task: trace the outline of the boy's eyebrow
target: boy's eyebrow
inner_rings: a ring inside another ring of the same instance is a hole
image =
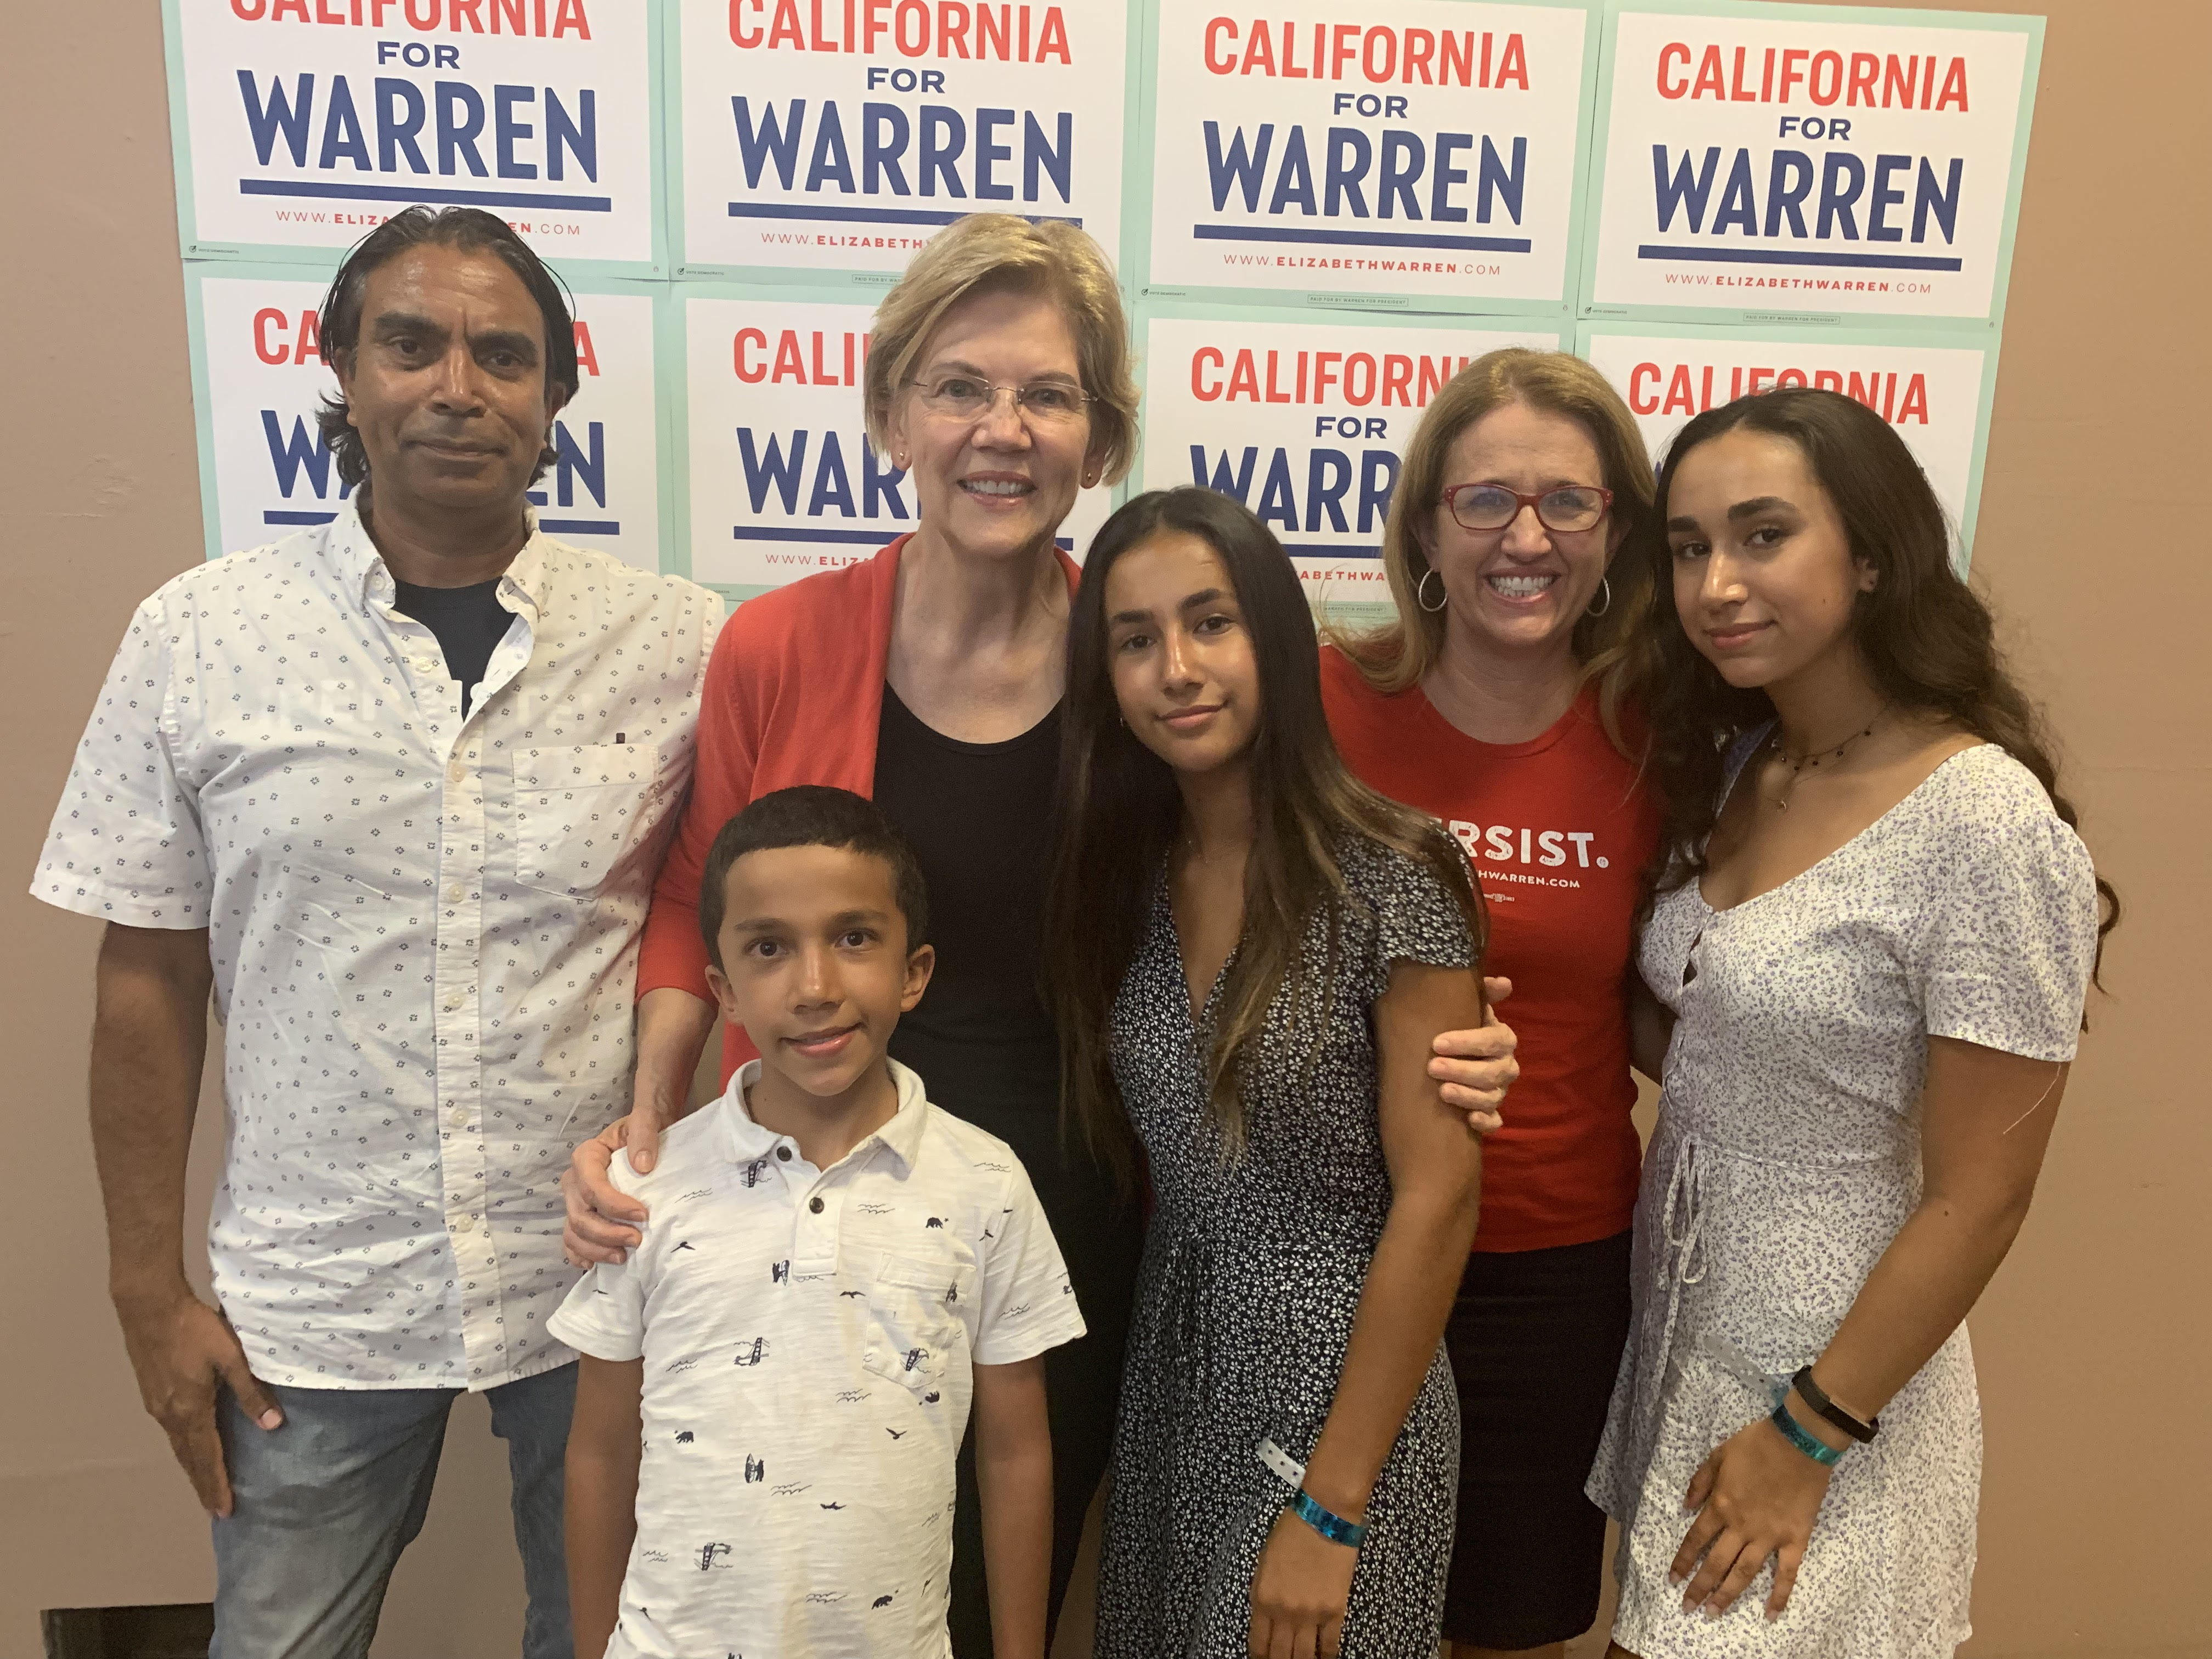
[[[887,908],[870,907],[855,907],[835,914],[827,919],[828,926],[836,929],[858,922],[880,922],[892,913]],[[794,924],[786,918],[770,915],[732,919],[726,925],[740,932],[793,931]]]

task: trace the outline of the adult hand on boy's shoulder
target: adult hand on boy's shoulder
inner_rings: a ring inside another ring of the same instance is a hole
[[[581,1267],[598,1263],[620,1264],[641,1239],[649,1207],[614,1184],[612,1167],[616,1153],[630,1149],[633,1132],[641,1136],[640,1145],[657,1145],[659,1126],[632,1112],[575,1148],[560,1181],[566,1211],[562,1238],[563,1256],[571,1265]]]

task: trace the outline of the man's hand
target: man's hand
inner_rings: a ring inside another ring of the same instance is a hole
[[[1515,1055],[1518,1037],[1498,1018],[1497,1006],[1512,994],[1511,981],[1499,976],[1484,979],[1485,1024],[1477,1029],[1443,1033],[1436,1037],[1427,1073],[1440,1085],[1439,1093],[1445,1105],[1466,1113],[1473,1133],[1486,1136],[1502,1126],[1502,1101],[1520,1072]]]
[[[246,1413],[264,1431],[276,1430],[283,1419],[273,1395],[252,1374],[237,1337],[222,1314],[188,1292],[156,1304],[133,1306],[118,1301],[118,1310],[126,1346],[147,1411],[161,1424],[203,1507],[213,1516],[226,1517],[232,1512],[233,1498],[216,1422],[218,1389],[227,1383]]]

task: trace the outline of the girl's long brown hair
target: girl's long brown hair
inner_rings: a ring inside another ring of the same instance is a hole
[[[1690,643],[1674,605],[1671,550],[1664,533],[1670,491],[1683,460],[1701,445],[1737,428],[1785,438],[1796,445],[1838,512],[1853,557],[1876,570],[1875,586],[1856,596],[1850,624],[1856,647],[1892,708],[1939,718],[2004,750],[2037,777],[2062,821],[2076,827],[2077,810],[2058,787],[2056,764],[2041,714],[2009,675],[1996,643],[1992,613],[1953,567],[1942,507],[1905,442],[1880,415],[1835,392],[1798,386],[1756,392],[1693,417],[1674,438],[1658,475],[1654,531],[1642,543],[1652,571],[1656,601],[1638,651],[1653,732],[1652,769],[1666,815],[1650,888],[1662,894],[1698,878],[1706,867],[1706,842],[1721,808],[1727,753],[1738,736],[1775,718],[1772,702],[1762,690],[1733,688]],[[2120,917],[2117,890],[2100,875],[2100,945]]]
[[[1124,726],[1111,682],[1104,590],[1117,558],[1162,532],[1185,532],[1207,542],[1225,566],[1254,645],[1262,713],[1250,756],[1255,841],[1245,869],[1242,939],[1230,965],[1206,1060],[1208,1090],[1226,1149],[1241,1147],[1245,1125],[1238,1079],[1279,990],[1292,988],[1293,1035],[1316,1047],[1337,969],[1337,941],[1350,894],[1338,860],[1341,840],[1356,836],[1419,860],[1458,902],[1478,963],[1486,937],[1484,909],[1464,854],[1438,823],[1367,788],[1344,766],[1325,720],[1312,617],[1292,564],[1276,539],[1242,503],[1208,489],[1188,488],[1139,495],[1110,517],[1090,548],[1070,622],[1058,804],[1057,852],[1046,911],[1048,988],[1060,1038],[1064,1113],[1070,1127],[1125,1183],[1133,1178],[1139,1151],[1110,1069],[1110,1013],[1149,917],[1152,896],[1182,819],[1182,801],[1171,769]],[[1295,984],[1300,947],[1316,914],[1328,920],[1329,957],[1321,984]]]

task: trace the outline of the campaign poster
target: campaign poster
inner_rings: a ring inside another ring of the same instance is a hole
[[[1954,532],[1954,555],[1962,568],[1971,544],[1997,362],[1997,342],[1985,331],[1950,335],[1832,329],[1768,330],[1588,323],[1581,331],[1579,352],[1601,371],[1627,401],[1656,465],[1676,434],[1692,416],[1754,392],[1803,385],[1840,392],[1881,415],[1900,436],[1920,464]]]
[[[790,280],[827,273],[896,274],[937,230],[974,211],[1072,221],[1092,234],[1112,257],[1119,254],[1131,0],[680,0],[668,79],[676,106],[672,149],[678,172],[682,268],[687,272],[741,271],[750,280]]]
[[[1670,5],[1661,1],[1613,14],[1600,107],[1601,183],[1589,258],[1584,315],[1667,315],[1689,320],[1760,315],[1928,325],[1994,325],[2002,315],[2044,25],[2035,17],[1720,3]]]
[[[687,419],[685,495],[690,576],[742,599],[818,572],[867,559],[896,537],[917,527],[921,501],[913,479],[877,451],[866,434],[862,383],[873,309],[868,303],[793,300],[786,289],[685,283],[680,289],[680,358]],[[1103,486],[1083,491],[1060,532],[1060,545],[1079,558],[1111,509],[1110,491]]]
[[[190,266],[186,281],[209,556],[260,546],[333,519],[350,493],[318,427],[318,408],[337,384],[323,352],[319,312],[329,277],[295,265],[254,266],[224,263]],[[556,419],[550,438],[556,459],[531,493],[543,532],[579,545],[599,548],[643,569],[660,569],[662,508],[653,293],[641,285],[622,293],[576,292],[574,296],[580,390]]]
[[[1157,295],[1225,289],[1239,299],[1559,313],[1567,307],[1580,220],[1584,118],[1595,79],[1598,20],[1582,5],[1487,3],[1487,0],[1285,0],[1246,9],[1164,3],[1155,9],[1155,80],[1146,107],[1151,198],[1146,291]]]
[[[1387,605],[1389,596],[1381,560],[1383,532],[1403,453],[1428,403],[1467,362],[1501,346],[1559,347],[1557,331],[1473,328],[1429,320],[1417,326],[1385,318],[1334,318],[1310,322],[1223,312],[1211,315],[1152,315],[1145,328],[1146,404],[1141,478],[1145,489],[1198,484],[1236,496],[1272,530],[1291,555],[1312,602],[1330,607]]]
[[[186,256],[309,257],[346,247],[409,204],[475,206],[501,216],[544,258],[651,270],[659,260],[657,114],[654,108],[658,9],[635,0],[165,0],[173,134],[179,179],[180,231]]]

